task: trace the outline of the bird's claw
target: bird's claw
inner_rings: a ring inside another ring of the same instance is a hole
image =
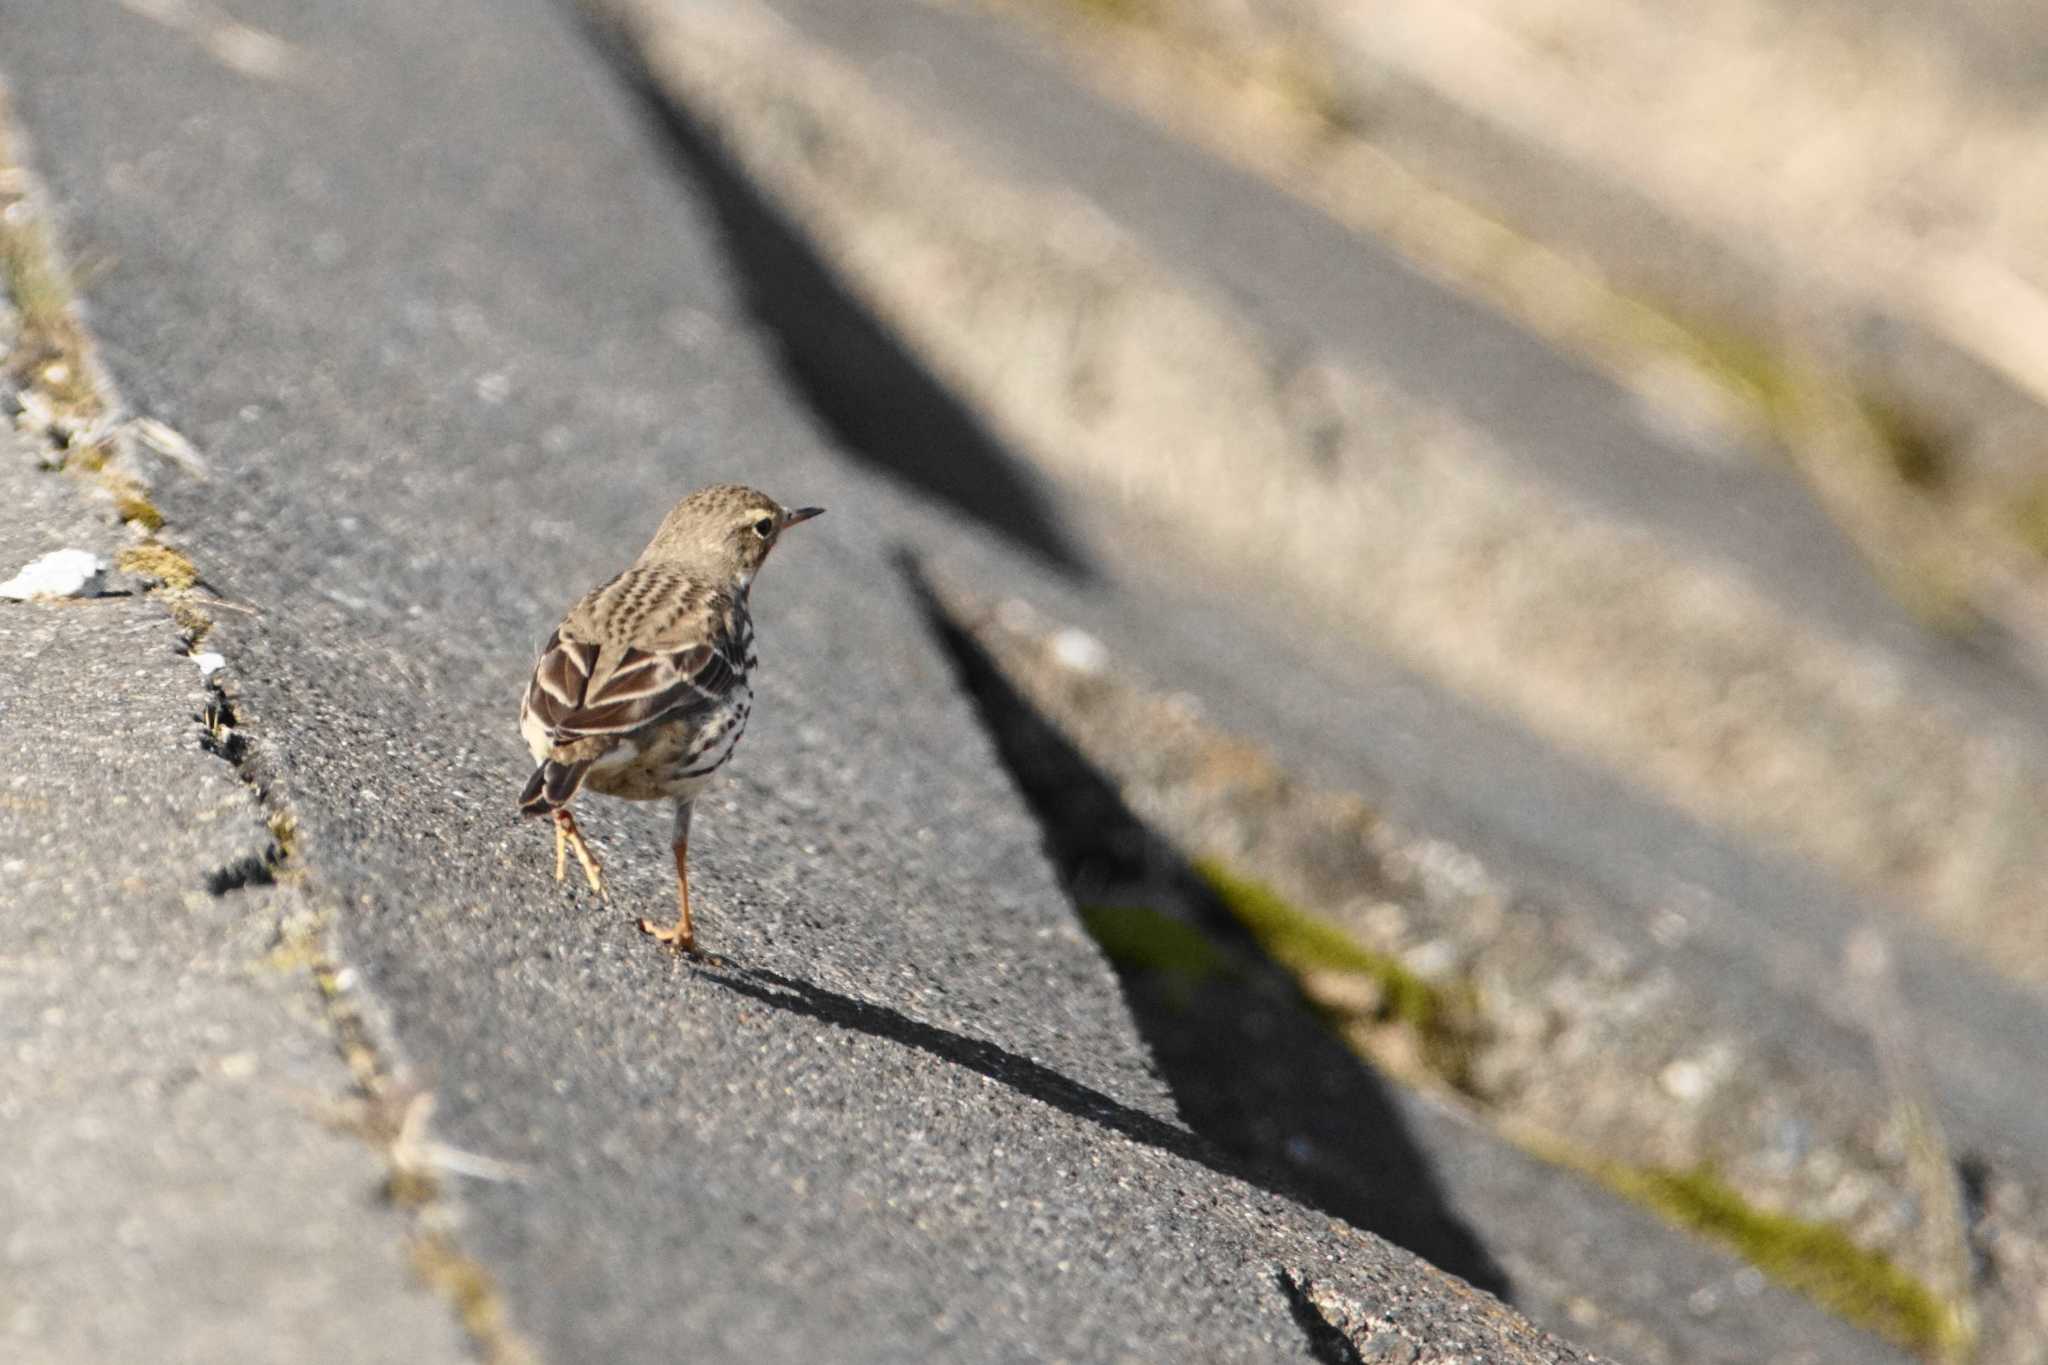
[[[640,931],[681,952],[695,955],[694,935],[685,930],[681,924],[661,925],[647,918],[642,918],[637,921]]]
[[[687,957],[703,965],[715,967],[725,967],[731,965],[723,958],[696,947],[693,934],[685,932],[681,924],[661,925],[647,918],[640,918],[637,925],[641,931],[669,948],[678,955]]]

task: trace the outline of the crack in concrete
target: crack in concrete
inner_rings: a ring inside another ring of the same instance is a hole
[[[1285,1268],[1276,1270],[1274,1278],[1288,1302],[1291,1314],[1302,1331],[1311,1354],[1320,1365],[1366,1365],[1357,1346],[1325,1315],[1310,1296],[1302,1280]]]
[[[8,340],[0,379],[22,413],[21,426],[50,450],[45,467],[79,475],[81,486],[102,489],[137,542],[118,555],[118,567],[156,585],[146,594],[163,606],[186,656],[196,658],[215,626],[208,607],[248,610],[213,593],[190,558],[161,539],[166,520],[136,470],[133,443],[150,428],[124,419],[118,392],[101,361],[67,284],[71,278],[49,228],[41,186],[17,155],[6,91],[0,86],[0,224],[6,231],[6,272],[0,275],[0,297],[37,323]],[[459,1248],[456,1213],[435,1177],[443,1169],[494,1180],[510,1168],[430,1143],[421,1131],[432,1098],[403,1080],[364,1011],[353,970],[342,963],[329,914],[306,911],[282,915],[272,959],[279,966],[307,969],[336,1049],[352,1077],[360,1120],[347,1126],[382,1154],[390,1171],[382,1194],[405,1221],[411,1263],[423,1284],[449,1303],[486,1365],[533,1365],[539,1358],[513,1328],[490,1272]],[[253,743],[224,681],[208,673],[208,699],[198,716],[200,747],[226,764],[254,796],[267,835],[259,849],[214,870],[204,880],[212,896],[297,883],[303,895],[305,870],[296,857],[296,818],[259,744]],[[25,277],[46,283],[31,310],[16,296]],[[30,332],[37,350],[24,361],[21,333]],[[191,461],[172,459],[192,473]]]

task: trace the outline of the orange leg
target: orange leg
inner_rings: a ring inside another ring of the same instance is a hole
[[[582,836],[571,813],[565,807],[553,811],[556,841],[555,875],[558,882],[564,880],[566,871],[566,853],[573,851],[584,873],[591,890],[602,900],[609,902],[609,897],[596,856]]]
[[[659,941],[670,945],[683,952],[696,955],[687,876],[687,851],[691,806],[687,803],[677,803],[673,840],[673,852],[676,871],[678,916],[674,924],[664,927],[644,918],[639,921],[640,929]]]

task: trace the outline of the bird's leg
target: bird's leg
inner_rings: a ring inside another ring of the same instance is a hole
[[[686,953],[695,953],[687,877],[687,847],[692,805],[685,800],[676,803],[673,839],[673,852],[676,870],[678,916],[674,925],[663,927],[644,917],[638,922],[643,932]]]
[[[564,853],[565,849],[574,853],[594,894],[608,903],[609,897],[597,859],[580,832],[571,812],[565,808],[558,808],[553,813],[556,835],[556,876],[558,881],[563,879],[566,868]]]

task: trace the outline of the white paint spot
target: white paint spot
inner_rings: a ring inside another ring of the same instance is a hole
[[[70,598],[99,596],[107,563],[91,552],[80,549],[64,549],[45,554],[32,561],[13,577],[0,585],[0,597],[22,600],[38,597]]]
[[[1097,638],[1077,628],[1067,627],[1055,633],[1050,642],[1052,653],[1057,662],[1068,669],[1089,674],[1099,673],[1108,662],[1108,650]]]

